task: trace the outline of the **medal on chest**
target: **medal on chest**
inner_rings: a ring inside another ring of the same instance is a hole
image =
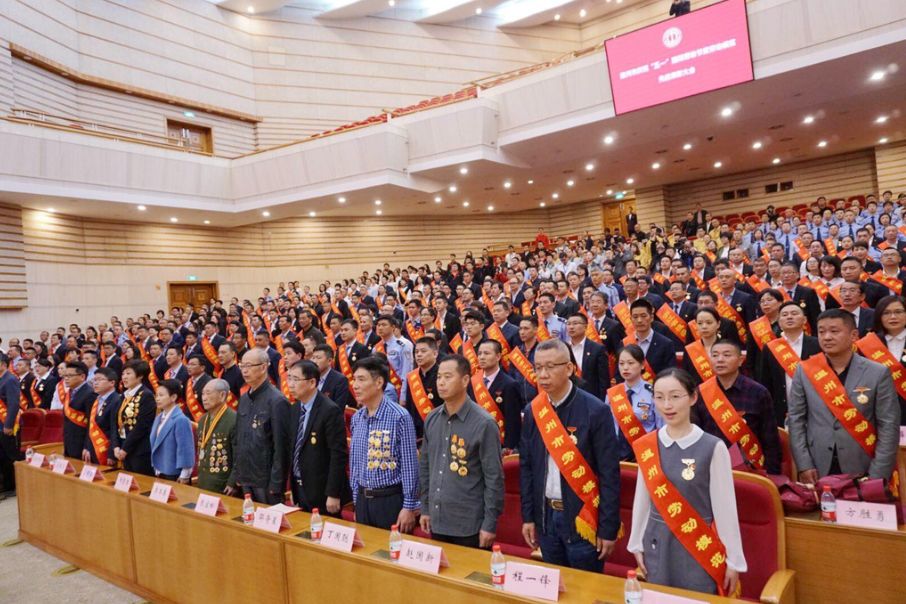
[[[693,480],[695,477],[695,459],[684,459],[680,459],[686,467],[682,470],[681,475],[684,480],[689,481]]]
[[[869,401],[869,397],[864,393],[871,390],[870,388],[862,386],[854,388],[854,391],[858,392],[858,396],[856,398],[856,402],[862,405],[866,405]]]
[[[576,427],[567,427],[567,429],[569,433],[569,437],[572,441],[573,443],[577,445],[578,444],[578,440],[576,435],[575,434],[578,428]]]

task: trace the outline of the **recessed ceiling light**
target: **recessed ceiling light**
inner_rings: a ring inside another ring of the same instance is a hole
[[[713,163],[714,168],[718,169],[722,167],[722,163],[721,161],[717,161]]]
[[[146,211],[147,209],[148,208],[144,205],[138,205],[137,208],[140,211]]]
[[[480,7],[477,7],[475,10],[476,15],[481,15],[483,11],[484,10]]]
[[[185,117],[192,118],[196,117],[195,116],[194,112],[190,111],[184,111],[183,113]]]
[[[569,179],[566,183],[568,187],[572,187],[575,185],[575,181],[573,179]]]
[[[455,193],[457,190],[457,186],[455,185],[450,185],[448,189],[449,192],[451,193]]]
[[[309,214],[310,217],[314,217],[316,216],[316,212],[314,211],[310,211]]]
[[[247,8],[247,12],[250,14],[252,14],[256,11],[255,10],[254,6],[248,6]]]
[[[374,200],[374,205],[379,206],[383,205],[382,204],[382,200],[378,199]]]
[[[494,212],[494,207],[493,205],[489,205],[488,207],[487,205],[487,210],[492,212],[493,210]]]
[[[382,215],[382,210],[378,209],[379,210],[376,210],[375,214],[379,216]]]
[[[178,218],[176,217],[171,217],[170,220],[171,223],[176,223],[178,222]]]
[[[722,109],[720,113],[721,116],[726,118],[732,116],[733,112],[733,108],[728,106],[723,108]]]
[[[691,150],[693,146],[692,145],[691,143],[685,143],[682,148],[685,151]]]
[[[390,7],[394,7],[396,3],[395,0],[388,0],[388,4]]]
[[[658,170],[661,166],[662,165],[658,162],[654,162],[653,164],[652,162],[651,168],[654,170]]]
[[[529,179],[527,182],[527,184],[531,185],[534,184],[534,180],[533,179]]]
[[[506,189],[510,189],[512,185],[513,184],[509,181],[505,181],[502,186]]]
[[[883,124],[887,122],[889,118],[885,115],[881,115],[875,119],[875,123],[878,124]]]
[[[546,207],[546,203],[542,201],[543,202],[540,202],[539,206],[543,208],[544,207]]]
[[[885,144],[887,143],[889,139],[886,137],[882,137],[882,138],[878,140],[879,144]]]
[[[772,164],[776,165],[781,163],[781,159],[778,157],[776,157],[772,159]]]
[[[50,213],[54,213],[56,211],[55,208],[51,207],[48,207],[46,211]]]
[[[812,124],[815,120],[814,116],[810,115],[808,115],[803,118],[802,123],[806,125]]]
[[[613,143],[615,139],[614,136],[610,135],[606,135],[603,140],[604,144],[609,145]]]
[[[346,198],[344,197],[339,197],[338,200],[339,203],[344,203],[346,202]]]
[[[468,174],[469,170],[468,167],[467,167],[464,166],[459,169],[459,173],[462,175],[464,175]]]
[[[755,141],[752,145],[752,147],[754,150],[758,150],[762,148],[763,147],[763,143],[760,141]]]
[[[437,203],[441,203],[442,201],[442,197],[440,196],[435,196],[434,198],[434,202]]]
[[[590,171],[594,170],[595,165],[592,163],[590,162],[585,165],[585,169],[586,171]]]
[[[883,70],[877,70],[872,73],[870,77],[870,81],[882,81],[886,76],[886,72]]]
[[[554,19],[555,21],[559,21],[561,19],[561,15],[558,13],[554,15]]]
[[[463,207],[468,207],[470,206],[470,202],[468,201],[464,201],[462,204]]]
[[[606,196],[607,194],[608,196],[613,194],[613,190],[612,189],[608,189],[606,192]]]
[[[822,148],[826,147],[827,145],[827,141],[823,140],[822,140],[818,142],[817,147]]]
[[[211,221],[206,219],[202,222],[206,225],[209,225]]]
[[[586,17],[587,13],[587,10],[583,8],[583,9],[580,10],[579,14],[580,18],[582,18]]]
[[[270,212],[265,210],[266,211],[262,211],[262,216],[266,217],[270,217]]]
[[[552,199],[556,200],[559,199],[559,193],[556,192],[551,195]]]
[[[628,184],[630,185],[634,183],[634,178],[630,177],[626,179],[626,184]]]

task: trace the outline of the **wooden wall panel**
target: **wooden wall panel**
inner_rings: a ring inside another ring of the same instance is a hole
[[[671,223],[681,221],[687,211],[692,211],[698,202],[713,214],[720,215],[748,210],[759,211],[770,205],[778,206],[812,202],[819,196],[840,197],[877,191],[874,150],[869,149],[824,158],[692,182],[667,186],[667,199],[669,203],[668,218]],[[777,182],[792,181],[794,185],[792,190],[765,195],[764,185]],[[722,191],[749,188],[749,198],[740,200],[722,201]],[[639,220],[647,224],[648,220]]]
[[[579,203],[566,205],[549,209],[550,218],[549,235],[569,235],[576,234],[583,235],[587,230],[593,234],[600,233],[603,228],[603,203],[600,199]]]
[[[79,118],[79,110],[76,84],[62,77],[15,57],[12,61],[13,107],[18,108],[29,109],[67,118],[74,119]]]
[[[667,222],[667,187],[650,187],[635,190],[636,199],[635,204],[638,217],[638,224],[641,225],[643,230],[647,231],[649,224],[653,223],[662,225]]]
[[[906,192],[906,140],[891,144],[875,147],[875,157],[877,176],[877,188],[879,194],[886,190],[892,190],[894,200],[900,192]]]
[[[13,79],[11,59],[8,44],[4,41],[0,39],[0,114],[7,114],[13,103]]]
[[[23,237],[22,210],[17,207],[0,205],[0,308],[9,309],[25,307],[27,303],[26,266]]]

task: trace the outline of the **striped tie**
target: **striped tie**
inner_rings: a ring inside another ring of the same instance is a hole
[[[307,412],[303,404],[299,402],[300,413],[293,455],[293,473],[295,477],[301,479],[301,470],[299,466],[299,462],[304,438],[304,425]]]

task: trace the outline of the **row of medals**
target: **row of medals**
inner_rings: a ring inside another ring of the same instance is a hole
[[[452,472],[457,472],[460,477],[465,477],[468,473],[466,458],[467,453],[465,447],[465,442],[463,438],[457,437],[455,434],[451,436],[451,444],[450,446],[451,454],[458,458],[451,462],[449,467]]]
[[[391,445],[390,434],[388,430],[372,430],[369,434],[368,442],[369,446],[367,453],[368,460],[367,467],[370,470],[392,470],[396,469],[397,465],[396,461],[390,459],[391,455]]]
[[[228,472],[227,455],[223,443],[221,439],[215,437],[210,448],[210,471],[214,473]],[[205,449],[200,447],[199,450],[199,466],[205,457]]]

